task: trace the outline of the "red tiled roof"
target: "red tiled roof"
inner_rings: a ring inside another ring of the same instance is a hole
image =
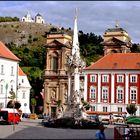
[[[88,67],[85,68],[85,70],[127,70],[125,69],[130,70],[139,70],[140,68],[140,53],[111,53],[113,54],[109,54],[103,57],[95,63],[94,63]]]
[[[26,75],[19,66],[19,76],[25,76]]]
[[[0,40],[0,57],[1,57],[13,60],[17,61],[21,60],[13,54]]]

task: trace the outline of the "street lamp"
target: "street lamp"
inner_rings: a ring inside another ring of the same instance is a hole
[[[17,86],[17,91],[16,96],[16,100],[17,102],[18,95],[18,91],[21,87],[21,86],[20,82]]]
[[[15,120],[15,101],[14,101],[16,97],[16,95],[14,91],[13,92],[13,88],[12,87],[10,92],[9,92],[11,96],[9,97],[8,98],[12,100],[13,104],[13,112],[14,112],[13,116],[14,114],[13,119],[13,132],[15,129],[15,124],[14,126]]]

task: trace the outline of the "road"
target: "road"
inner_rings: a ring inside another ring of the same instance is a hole
[[[17,125],[15,125],[15,131],[13,131],[13,126],[11,125],[0,125],[0,138],[2,139],[6,138],[4,139],[95,139],[95,132],[98,130],[84,129],[69,129],[53,128],[49,128],[45,127],[40,124],[41,120],[35,120],[25,119]],[[109,139],[113,139],[114,137],[114,133],[113,128],[106,128],[105,130],[106,138]]]

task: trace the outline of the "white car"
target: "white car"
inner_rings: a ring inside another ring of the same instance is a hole
[[[123,116],[117,115],[113,115],[113,122],[116,123],[123,123],[124,121],[124,120]]]

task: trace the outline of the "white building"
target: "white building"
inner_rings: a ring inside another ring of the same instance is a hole
[[[35,16],[35,21],[30,14],[29,15],[29,11],[26,16],[25,14],[24,18],[23,16],[21,20],[23,22],[28,22],[32,23],[33,22],[38,23],[45,24],[45,20],[44,19],[39,13]]]
[[[0,106],[2,107],[6,107],[8,102],[9,101],[8,96],[10,96],[9,92],[10,92],[12,88],[14,92],[17,93],[18,76],[17,74],[18,72],[18,66],[19,58],[18,58],[3,44],[0,40]]]
[[[35,23],[39,23],[44,24],[45,22],[45,21],[42,16],[38,13],[35,17]]]
[[[15,56],[1,41],[0,43],[0,108],[2,107],[6,107],[7,105],[7,104],[10,100],[8,97],[10,96],[9,92],[10,92],[12,88],[16,95],[16,100],[20,102],[21,104],[21,109],[23,113],[30,113],[29,105],[30,97],[30,91],[31,87],[27,78],[27,77],[19,67],[18,62],[19,64],[20,59]]]
[[[23,72],[21,68],[19,68],[18,83],[18,93],[17,91],[18,95],[17,93],[18,100],[21,104],[20,110],[21,108],[22,112],[23,113],[31,113],[30,110],[30,91],[31,87],[27,77],[25,73]]]
[[[24,22],[34,22],[34,20],[29,13],[28,11],[27,15],[26,15],[23,17],[22,17],[21,21]]]

